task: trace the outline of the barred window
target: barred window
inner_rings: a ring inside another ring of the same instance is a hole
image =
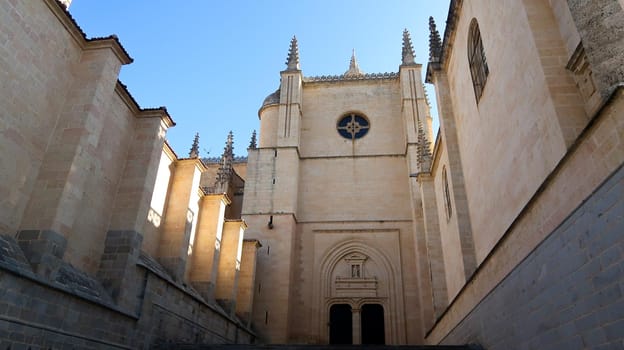
[[[468,60],[477,104],[481,97],[489,72],[478,24],[476,19],[473,18],[470,25],[468,39]]]

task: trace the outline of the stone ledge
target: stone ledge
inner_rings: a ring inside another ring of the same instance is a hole
[[[113,303],[111,297],[106,293],[97,280],[78,270],[69,264],[62,262],[57,275],[52,282],[34,273],[31,267],[27,263],[23,253],[12,237],[0,235],[0,269],[12,274],[26,279],[48,288],[64,293],[66,293],[104,308],[117,312],[137,320],[137,316],[122,310]],[[10,247],[9,250],[10,254],[6,254],[6,247]]]

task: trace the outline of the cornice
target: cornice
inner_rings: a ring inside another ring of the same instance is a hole
[[[201,159],[202,158],[178,158],[177,160],[178,162],[193,163],[198,170],[203,173],[204,172],[207,170],[207,167]]]
[[[394,72],[387,72],[383,73],[370,73],[358,75],[351,75],[347,76],[343,75],[336,75],[304,77],[303,80],[304,83],[325,82],[339,82],[352,81],[375,80],[391,80],[398,79],[400,73]]]
[[[161,118],[162,120],[168,128],[176,125],[165,107],[149,108],[141,108],[136,101],[127,88],[128,87],[119,80],[118,80],[116,85],[115,90],[118,95],[126,105],[129,108],[136,118]]]
[[[117,36],[115,35],[105,37],[97,38],[93,38],[87,39],[82,47],[84,51],[95,50],[110,48],[114,53],[123,65],[129,64],[133,62],[133,60],[125,49],[121,44]]]
[[[412,63],[408,64],[402,64],[399,66],[399,70],[413,68],[422,68],[422,64],[420,63]]]
[[[175,152],[167,140],[165,140],[163,148],[163,150],[168,157],[173,161],[177,160],[178,158],[177,154]]]
[[[111,49],[123,65],[128,64],[133,62],[133,60],[120,42],[117,36],[113,35],[106,37],[100,37],[87,39],[86,35],[62,3],[56,0],[43,0],[48,7],[65,28],[81,49],[85,51],[102,49],[107,48]],[[175,126],[175,124],[165,107],[142,109],[129,92],[126,86],[118,80],[116,85],[115,90],[125,103],[132,111],[135,116],[139,118],[145,118],[158,117],[162,119],[167,127]]]
[[[246,229],[249,227],[243,219],[227,219],[226,218],[225,223],[239,223],[241,227],[241,228]]]
[[[225,192],[221,193],[208,193],[204,191],[204,198],[215,198],[215,197],[222,201],[226,206],[231,204],[233,202],[232,201],[229,196]]]
[[[260,241],[256,239],[243,239],[243,242],[253,243],[254,244],[256,248],[258,248],[262,247],[262,245]]]
[[[78,25],[72,16],[60,2],[56,0],[44,0],[44,2],[61,23],[66,29],[72,37],[81,47],[85,44],[86,40],[86,35]]]
[[[106,37],[87,39],[86,35],[79,26],[75,20],[67,10],[63,4],[56,0],[44,0],[44,2],[61,23],[76,42],[82,50],[92,50],[106,48],[111,48],[122,64],[128,64],[133,62],[133,60],[114,34],[113,35]]]

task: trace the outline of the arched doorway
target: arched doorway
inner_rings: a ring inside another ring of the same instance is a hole
[[[376,340],[364,339],[370,342],[382,342],[386,344],[406,344],[405,322],[401,281],[400,265],[398,261],[382,252],[375,247],[356,240],[348,240],[342,243],[334,244],[323,256],[319,265],[315,269],[315,281],[319,287],[313,298],[322,306],[318,308],[318,314],[311,314],[318,319],[318,326],[319,342],[334,344],[335,341],[331,335],[331,324],[336,325],[331,319],[331,305],[345,304],[351,307],[351,344],[362,344],[362,323],[361,314],[363,306],[369,304],[380,305],[382,317],[372,317],[379,321],[377,328],[384,330],[377,332]]]
[[[330,307],[330,320],[329,324],[330,332],[330,344],[353,344],[352,329],[352,310],[350,305],[346,304],[335,304]]]
[[[362,344],[385,344],[385,335],[384,312],[383,306],[379,304],[364,304],[361,309],[361,324]]]

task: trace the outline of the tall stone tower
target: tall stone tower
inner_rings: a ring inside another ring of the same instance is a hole
[[[347,71],[340,76],[304,77],[300,65],[297,39],[293,37],[279,88],[265,99],[259,111],[261,126],[258,148],[250,149],[242,217],[248,224],[247,237],[259,240],[262,245],[258,257],[253,316],[255,328],[263,341],[271,343],[374,343],[401,344],[422,342],[421,325],[426,308],[422,307],[417,284],[421,281],[416,243],[418,228],[423,225],[418,185],[413,175],[423,167],[421,154],[430,155],[431,120],[421,78],[421,65],[416,62],[407,30],[403,38],[403,59],[398,73],[365,74],[360,70],[354,51]]]

